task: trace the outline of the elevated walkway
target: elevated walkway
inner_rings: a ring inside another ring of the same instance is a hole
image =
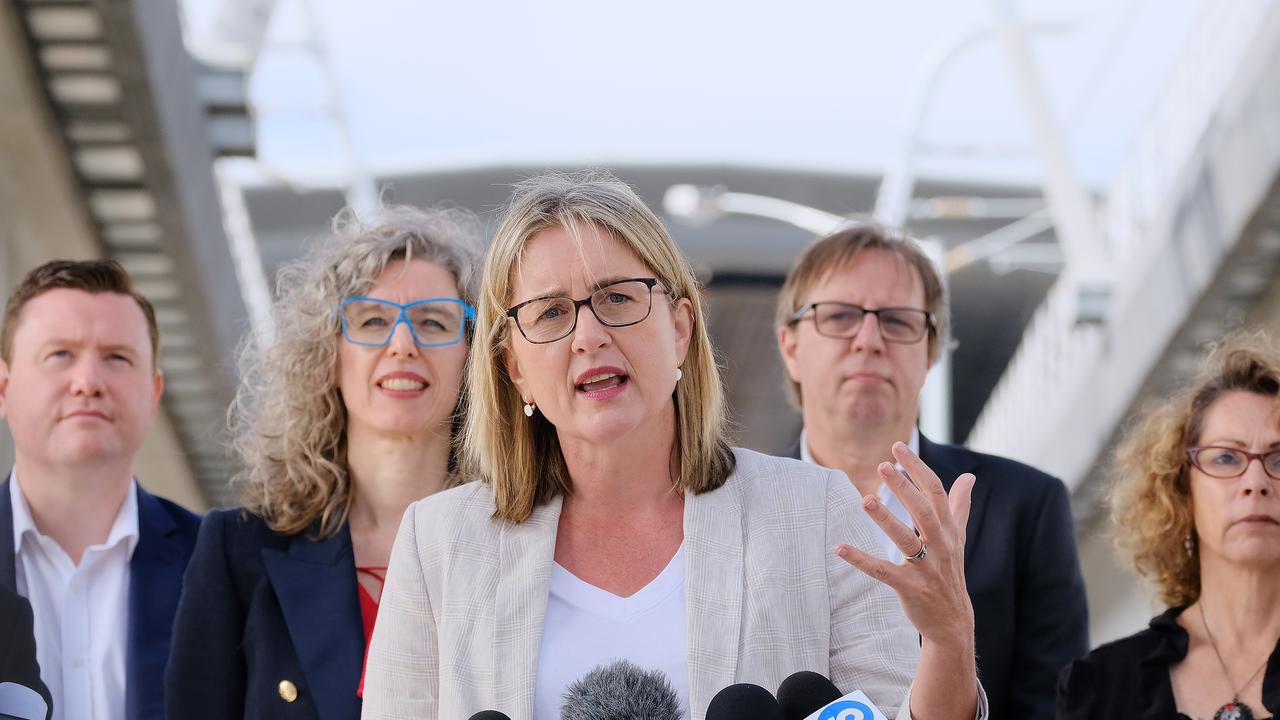
[[[1152,609],[1145,596],[1111,561],[1098,501],[1108,485],[1108,455],[1124,421],[1147,399],[1166,391],[1196,368],[1203,345],[1246,321],[1269,322],[1278,332],[1277,313],[1265,307],[1280,298],[1274,280],[1280,273],[1280,63],[1280,2],[1250,0],[1208,6],[1121,174],[1095,209],[1110,254],[1112,286],[1101,309],[1084,307],[1069,269],[1061,276],[1024,334],[1020,347],[981,414],[967,442],[976,448],[1020,459],[1061,477],[1073,491],[1091,591],[1095,643],[1139,629]],[[1092,315],[1100,322],[1081,322]]]

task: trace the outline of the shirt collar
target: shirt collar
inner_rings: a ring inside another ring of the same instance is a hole
[[[131,480],[127,494],[104,543],[96,547],[111,548],[122,542],[126,544],[126,556],[131,559],[139,538],[139,529],[136,480]],[[15,469],[9,477],[10,503],[13,519],[13,542],[15,558],[20,554],[23,541],[29,537],[33,542],[42,536],[35,524],[28,504],[19,486]]]
[[[800,460],[814,464],[818,464],[811,452],[807,440],[807,430],[803,427],[800,434]],[[918,428],[913,427],[911,436],[909,440],[908,445],[912,452],[919,456],[920,449],[920,445]]]

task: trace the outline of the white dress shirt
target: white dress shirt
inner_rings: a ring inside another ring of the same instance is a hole
[[[54,540],[37,529],[15,473],[10,482],[10,502],[12,507],[17,591],[29,599],[34,612],[37,653],[42,677],[51,694],[54,706],[53,720],[123,720],[125,716],[126,655],[129,615],[130,560],[139,538],[136,483],[132,483],[105,542],[85,550],[78,567]]]
[[[914,529],[914,522],[907,509],[892,491],[886,483],[881,482],[876,494],[878,498],[890,513],[906,525]],[[877,525],[876,529],[881,545],[884,549],[888,560],[899,564],[905,561],[904,555],[883,530]],[[806,431],[802,429],[800,439],[800,460],[807,462],[821,465],[814,458],[809,448],[807,441]],[[913,453],[919,455],[919,432],[914,427],[908,445]],[[904,469],[895,463],[900,470]]]

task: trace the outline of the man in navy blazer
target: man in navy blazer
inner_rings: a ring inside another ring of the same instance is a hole
[[[183,575],[198,533],[199,519],[181,507],[145,492],[133,477],[134,458],[156,415],[164,381],[156,365],[158,332],[151,303],[134,291],[129,277],[115,261],[54,261],[29,272],[9,298],[0,335],[0,411],[14,439],[15,467],[0,487],[0,585],[27,597],[34,612],[34,633],[42,677],[53,698],[54,720],[88,718],[143,720],[164,718],[163,678]]]
[[[910,445],[949,489],[959,475],[972,472],[976,477],[966,535],[965,577],[974,612],[978,671],[993,718],[1054,718],[1056,677],[1063,666],[1088,651],[1087,607],[1068,495],[1062,482],[1022,463],[930,441],[916,430],[919,396],[926,375],[947,341],[949,317],[945,287],[932,262],[913,241],[873,226],[858,226],[818,240],[801,255],[780,293],[777,316],[779,347],[805,424],[794,457],[843,470],[864,496],[875,496],[869,514],[891,514],[910,528],[915,526],[910,514],[881,480],[876,467],[893,461],[889,450],[896,441]],[[929,562],[922,539],[920,556],[907,558],[884,536],[884,553],[894,561]]]

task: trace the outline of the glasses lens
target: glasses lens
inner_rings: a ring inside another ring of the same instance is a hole
[[[865,311],[860,307],[838,303],[819,303],[814,305],[814,316],[817,330],[822,334],[834,337],[852,337],[857,334],[865,316]]]
[[[918,341],[924,336],[927,326],[927,315],[922,311],[911,309],[901,309],[891,308],[883,310],[879,313],[880,330],[884,338],[889,341],[909,343]]]
[[[1280,479],[1280,450],[1269,452],[1263,459],[1264,469],[1269,476],[1276,479]]]
[[[406,310],[418,344],[423,346],[444,345],[455,343],[461,338],[464,320],[463,306],[459,303],[448,301],[433,301],[414,304]]]
[[[591,306],[599,320],[604,324],[612,326],[623,326],[637,323],[645,319],[650,311],[652,294],[648,285],[643,282],[631,280],[604,286],[591,295]]]
[[[398,306],[366,300],[358,300],[344,304],[342,310],[348,340],[356,343],[376,345],[384,344],[388,339],[400,310]]]
[[[548,342],[567,335],[575,323],[574,303],[566,297],[553,297],[531,301],[521,306],[517,312],[516,318],[521,330],[530,342]]]
[[[1243,473],[1248,461],[1245,455],[1239,451],[1227,448],[1208,447],[1198,450],[1196,457],[1196,464],[1202,471],[1211,476],[1221,478],[1229,478],[1238,476]]]

